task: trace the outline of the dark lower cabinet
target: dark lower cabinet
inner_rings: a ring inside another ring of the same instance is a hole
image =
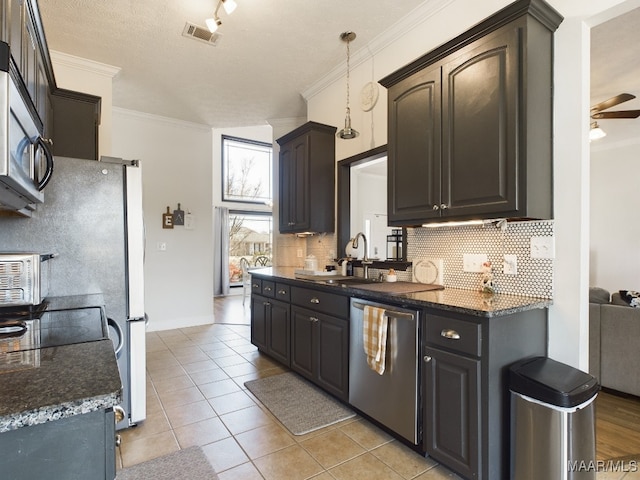
[[[109,408],[36,425],[24,427],[0,434],[0,477],[4,479],[54,479],[77,480],[114,480],[116,471],[115,462],[115,425],[113,409]]]
[[[347,320],[331,316],[296,306],[292,306],[291,324],[292,338],[291,368],[342,400],[348,401],[348,363],[349,329]]]
[[[425,451],[429,454],[468,478],[476,478],[479,469],[480,435],[481,427],[479,405],[481,388],[480,383],[480,361],[433,348],[425,347],[425,413],[423,431]]]
[[[251,300],[252,317],[251,326],[251,340],[254,345],[286,366],[290,366],[290,308],[289,304],[284,302],[257,295],[252,295]]]

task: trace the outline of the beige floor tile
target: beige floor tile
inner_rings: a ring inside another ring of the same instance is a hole
[[[139,439],[127,443],[126,448],[121,448],[123,467],[127,467],[180,450],[180,448],[172,431],[167,431],[157,434],[143,437]]]
[[[269,454],[297,443],[286,430],[276,423],[270,423],[270,424],[260,427],[235,435],[236,439],[252,460]]]
[[[199,384],[198,387],[204,396],[209,399],[219,396],[237,392],[241,390],[237,383],[227,377],[223,380],[221,380],[203,384]]]
[[[306,450],[326,469],[330,468],[364,453],[366,451],[353,440],[339,429],[334,429],[327,432],[299,443]]]
[[[214,358],[214,360],[218,366],[223,367],[248,363],[246,359],[237,353],[233,352],[233,354],[226,356],[218,357]]]
[[[123,448],[128,448],[129,443],[144,437],[146,437],[171,430],[171,426],[168,421],[164,412],[160,411],[155,413],[151,413],[147,412],[147,418],[136,426],[131,427],[121,430],[118,432],[121,436]]]
[[[268,415],[257,406],[253,406],[237,411],[222,415],[220,417],[231,433],[234,435],[256,428],[273,423],[272,417]]]
[[[453,472],[446,468],[442,466],[437,466],[427,471],[416,477],[412,480],[462,480],[462,477],[460,477]]]
[[[209,399],[209,402],[215,411],[219,416],[222,415],[256,405],[253,399],[248,396],[244,391],[239,391],[233,393],[216,397]]]
[[[146,405],[146,412],[148,416],[159,413],[164,413],[164,411],[158,396],[155,392],[150,393],[150,389],[147,390]]]
[[[193,380],[196,385],[201,385],[205,384],[229,379],[229,376],[221,368],[216,366],[216,368],[210,370],[195,372],[190,374],[191,379]]]
[[[264,480],[264,478],[255,467],[252,463],[249,462],[225,471],[218,474],[219,480]]]
[[[230,436],[230,434],[218,417],[214,417],[203,421],[176,428],[174,430],[175,435],[181,448],[185,448],[196,445],[203,446]]]
[[[240,376],[249,375],[255,373],[259,370],[256,366],[249,362],[245,362],[240,364],[227,366],[221,366],[222,370],[230,377],[236,377]]]
[[[192,363],[201,362],[211,358],[204,352],[200,350],[192,351],[193,352],[187,353],[175,354],[176,359],[178,360],[180,364],[184,365]]]
[[[233,437],[230,437],[219,441],[211,443],[201,448],[216,472],[219,473],[247,462],[249,459]]]
[[[190,376],[186,374],[178,376],[173,377],[160,379],[153,382],[155,389],[159,395],[165,393],[195,386]]]
[[[190,363],[183,366],[184,370],[190,375],[192,375],[196,373],[219,369],[216,363],[211,359],[208,356],[205,360],[197,362]]]
[[[338,480],[356,480],[360,479],[373,480],[402,480],[402,477],[370,453],[366,453],[339,465],[328,471]]]
[[[394,439],[390,435],[363,419],[359,419],[358,421],[351,422],[339,427],[342,431],[353,439],[364,448],[368,450],[378,447]]]
[[[194,423],[211,418],[215,417],[216,413],[206,400],[203,400],[198,402],[192,403],[185,406],[179,406],[171,407],[166,409],[166,414],[171,425],[174,428]]]
[[[184,375],[186,371],[179,365],[174,365],[154,370],[156,369],[148,369],[149,374],[153,381],[157,381],[161,379],[167,378]]]
[[[295,445],[254,460],[254,463],[266,480],[301,480],[306,479],[323,471],[322,467],[299,445]]]
[[[420,474],[438,465],[433,459],[425,457],[401,444],[399,441],[395,440],[370,451],[371,455],[372,454],[406,479],[411,479]]]
[[[164,393],[159,393],[159,397],[164,409],[176,406],[185,405],[206,399],[196,386]]]

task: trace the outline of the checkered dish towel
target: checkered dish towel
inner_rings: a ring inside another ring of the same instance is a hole
[[[367,357],[367,362],[370,368],[381,375],[385,372],[385,358],[388,321],[385,310],[382,308],[364,305],[363,337],[364,351]]]

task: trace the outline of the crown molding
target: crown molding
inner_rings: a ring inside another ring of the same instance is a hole
[[[190,129],[194,129],[213,132],[213,128],[209,125],[196,123],[178,119],[132,110],[114,106],[112,109],[113,114],[118,114],[123,116],[142,119]]]
[[[350,56],[350,63],[352,67],[356,67],[368,60],[385,48],[405,35],[447,6],[456,0],[430,0],[423,3],[410,12],[397,22],[375,37],[366,45],[358,50]],[[330,85],[336,82],[346,75],[346,64],[342,63],[334,68],[304,91],[301,94],[306,101],[319,93]]]
[[[52,63],[61,65],[83,71],[111,78],[115,78],[121,70],[121,68],[97,62],[79,57],[56,51],[51,50],[50,55]]]

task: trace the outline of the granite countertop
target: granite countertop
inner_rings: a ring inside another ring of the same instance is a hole
[[[122,386],[112,342],[109,338],[82,343],[44,348],[31,351],[39,357],[39,366],[0,374],[2,385],[0,392],[0,433],[26,426],[35,425],[76,415],[113,407],[121,402]],[[8,354],[0,353],[0,358]]]
[[[458,289],[445,287],[444,289],[409,293],[396,293],[373,291],[359,288],[355,285],[326,284],[321,281],[295,279],[295,269],[290,267],[268,267],[260,269],[252,269],[251,274],[267,280],[284,280],[288,282],[336,293],[384,302],[391,302],[419,308],[430,308],[487,318],[508,315],[534,309],[546,308],[553,304],[551,299],[502,294],[485,294],[478,291]]]

